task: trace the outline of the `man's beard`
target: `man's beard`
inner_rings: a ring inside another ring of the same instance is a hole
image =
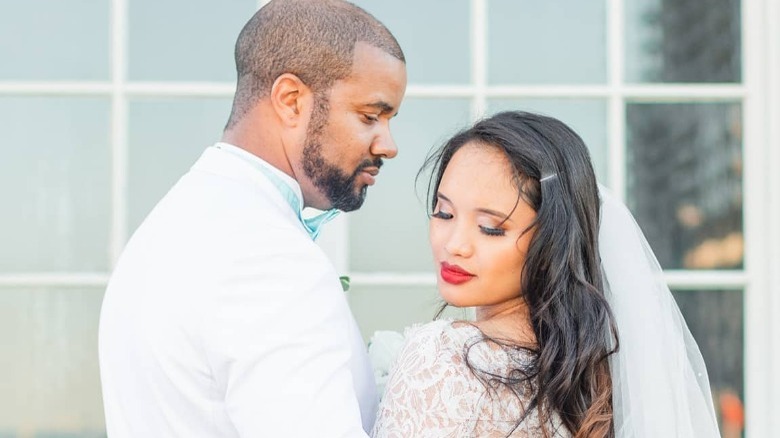
[[[367,191],[367,185],[356,188],[356,181],[361,172],[368,167],[381,167],[383,163],[379,157],[373,160],[363,160],[352,174],[345,173],[337,166],[326,161],[322,153],[323,145],[321,141],[323,131],[326,126],[328,112],[327,101],[321,101],[315,106],[303,151],[303,169],[306,175],[312,182],[327,198],[333,208],[346,212],[357,210],[363,205]]]
[[[333,208],[346,212],[357,210],[361,207],[365,199],[367,191],[367,184],[356,188],[356,181],[360,173],[367,167],[379,167],[383,164],[380,158],[373,160],[364,160],[352,174],[347,174],[336,166],[326,161],[322,155],[322,143],[316,139],[308,138],[303,151],[303,167],[304,171],[314,184],[327,198]]]

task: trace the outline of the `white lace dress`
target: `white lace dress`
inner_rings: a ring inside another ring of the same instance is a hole
[[[529,386],[518,396],[504,385],[493,385],[489,391],[465,363],[466,346],[474,344],[468,353],[469,361],[475,368],[506,376],[511,364],[530,360],[529,354],[521,351],[508,351],[493,343],[483,342],[473,343],[482,338],[482,333],[474,326],[449,320],[440,320],[407,329],[407,341],[391,371],[372,434],[372,438],[479,437],[500,437],[527,438],[543,436],[537,409],[533,409],[517,428],[517,423],[530,399],[533,390]],[[546,425],[549,436],[562,437],[570,436],[556,414]]]

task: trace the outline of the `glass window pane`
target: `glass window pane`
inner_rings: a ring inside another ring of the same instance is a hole
[[[201,0],[134,0],[129,2],[129,79],[143,81],[224,81],[235,82],[235,65],[233,57],[235,41],[240,31],[257,8],[257,0],[235,0],[223,1]]]
[[[151,210],[181,176],[186,173],[205,149],[220,139],[231,108],[231,100],[222,98],[206,99],[147,99],[130,101],[129,109],[129,121],[128,218],[128,225],[131,232],[136,229]]]
[[[696,340],[706,364],[715,406],[723,436],[739,437],[744,427],[744,343],[743,292],[739,290],[712,290],[694,291],[674,291],[675,299],[693,336]]]
[[[369,341],[372,335],[379,330],[391,330],[401,332],[407,327],[413,324],[431,322],[444,302],[439,295],[435,285],[425,286],[376,286],[358,285],[352,284],[348,293],[349,303],[365,341]],[[448,307],[442,317],[458,319],[469,319],[469,313],[467,309]]]
[[[110,227],[111,154],[109,142],[110,102],[100,98],[1,97],[0,102],[0,118],[3,122],[3,141],[0,147],[3,158],[0,162],[0,198],[6,206],[0,220],[0,271],[11,272],[48,271],[104,271],[108,269],[108,247]]]
[[[3,347],[0,354],[0,395],[0,436],[19,437],[90,437],[105,436],[105,431],[97,353],[97,334],[99,313],[103,295],[102,289],[69,288],[65,289],[0,288],[0,343]]]
[[[109,12],[110,0],[80,0],[76,1],[42,0],[38,1],[4,1],[0,14],[0,80],[104,80],[109,78]]]
[[[704,2],[693,0],[664,1],[660,0],[625,1],[625,38],[626,78],[630,82],[741,82],[741,8],[739,0],[715,0]]]
[[[740,269],[743,265],[742,181],[742,165],[741,106],[737,103],[669,104],[643,104],[627,105],[627,201],[663,267],[667,269]]]
[[[606,124],[606,102],[599,100],[545,99],[490,99],[488,103],[488,113],[493,114],[508,110],[517,110],[534,112],[557,118],[572,128],[583,140],[589,149],[596,174],[598,180],[603,183],[607,183],[608,167],[607,135]]]
[[[470,20],[469,16],[470,0],[428,0],[424,1],[408,0],[381,1],[369,0],[357,0],[352,2],[365,9],[383,22],[394,35],[404,51],[407,62],[409,83],[465,83],[470,81]]]
[[[488,81],[492,84],[537,84],[560,83],[585,84],[606,82],[606,14],[605,1],[550,0],[546,1],[524,0],[492,0],[488,2]]]
[[[391,125],[399,152],[398,157],[386,162],[377,180],[377,184],[369,189],[365,204],[360,210],[349,214],[350,271],[428,271],[432,269],[432,259],[428,243],[428,226],[425,202],[427,180],[422,179],[415,188],[415,177],[431,148],[439,145],[469,121],[470,101],[463,99],[411,99],[404,100],[398,116]]]

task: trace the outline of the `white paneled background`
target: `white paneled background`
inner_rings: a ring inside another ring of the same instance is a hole
[[[325,230],[321,240],[339,270],[353,278],[349,299],[366,341],[375,330],[394,329],[429,320],[439,306],[427,240],[424,179],[415,187],[415,176],[428,151],[474,119],[506,109],[532,110],[558,117],[578,131],[589,146],[599,179],[627,201],[657,252],[678,301],[707,361],[725,436],[769,437],[780,432],[780,376],[780,230],[780,18],[777,0],[677,0],[534,1],[530,0],[357,0],[395,33],[408,58],[408,94],[393,125],[400,154],[387,164],[361,211],[343,216]],[[41,0],[0,1],[0,328],[0,438],[100,437],[105,435],[97,363],[97,318],[105,284],[124,243],[155,203],[209,145],[218,140],[228,116],[234,86],[233,45],[239,30],[263,0]],[[733,414],[742,404],[746,415],[744,425]]]

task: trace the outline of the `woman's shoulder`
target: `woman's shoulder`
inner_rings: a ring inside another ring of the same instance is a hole
[[[467,321],[461,321],[449,319],[439,319],[431,322],[413,325],[405,329],[404,336],[407,349],[411,346],[411,348],[437,351],[448,350],[452,348],[457,348],[461,349],[472,343],[482,340],[483,336],[479,329],[471,323]]]
[[[501,356],[510,355],[514,361],[530,358],[531,354],[527,348],[515,348],[515,341],[501,337],[494,338],[490,334],[486,334],[476,323],[464,320],[442,319],[426,323],[416,324],[406,328],[404,332],[405,345],[406,349],[443,351],[456,348],[461,352],[468,352],[471,361],[473,355],[477,360],[482,356],[494,363],[497,355]]]
[[[470,345],[480,342],[482,335],[476,327],[447,319],[421,324],[417,324],[407,328],[404,333],[405,342],[394,365],[391,370],[388,385],[388,391],[409,391],[411,387],[423,391],[432,387],[440,387],[448,388],[459,381],[463,388],[473,386],[474,375],[470,372],[465,359]]]
[[[414,362],[416,367],[448,367],[452,373],[462,372],[472,376],[471,367],[475,366],[489,372],[504,372],[507,364],[516,362],[517,358],[511,359],[516,353],[510,352],[505,348],[491,340],[473,322],[460,320],[444,319],[427,323],[415,325],[406,329],[404,333],[405,343],[400,353],[401,361]]]
[[[429,322],[415,324],[405,329],[404,334],[405,338],[410,339],[416,337],[424,337],[450,335],[464,336],[469,335],[473,336],[479,333],[479,329],[472,323],[468,321],[448,319],[440,319]]]
[[[453,320],[438,320],[433,322],[412,326],[405,331],[406,343],[389,378],[378,421],[382,429],[393,430],[403,424],[405,436],[429,435],[433,426],[438,431],[448,431],[449,436],[494,436],[500,430],[502,436],[509,436],[521,413],[525,402],[524,395],[505,387],[492,385],[490,376],[509,376],[516,362],[511,361],[506,349],[499,344],[491,342],[474,322]],[[417,430],[418,434],[410,434],[408,430]]]

